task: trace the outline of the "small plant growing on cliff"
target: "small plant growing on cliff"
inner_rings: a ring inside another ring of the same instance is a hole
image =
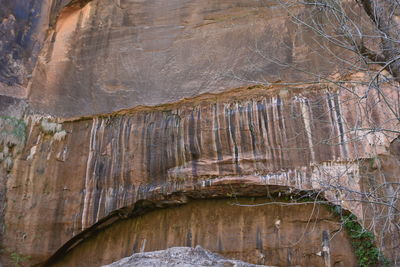
[[[341,220],[346,231],[351,239],[351,242],[358,260],[359,267],[368,267],[379,266],[390,267],[389,262],[379,250],[376,245],[376,241],[373,233],[363,228],[357,220],[356,216],[352,214],[346,215],[342,214],[341,206],[329,206],[330,210],[336,215],[341,217]]]
[[[377,243],[397,267],[400,257],[399,243],[400,229],[399,218],[400,196],[400,184],[395,170],[399,159],[399,147],[392,151],[390,156],[394,163],[385,167],[390,171],[385,170],[380,161],[390,157],[381,155],[388,154],[387,143],[400,139],[400,104],[398,96],[400,89],[400,0],[354,0],[350,1],[334,0],[277,0],[276,3],[286,12],[294,26],[308,36],[312,53],[324,61],[332,63],[332,70],[314,69],[303,62],[313,62],[300,57],[296,59],[270,54],[262,48],[262,43],[255,44],[254,51],[269,63],[275,65],[283,71],[287,68],[298,73],[300,77],[295,84],[326,84],[329,89],[328,112],[322,117],[312,111],[313,117],[309,116],[308,110],[319,110],[325,100],[318,100],[314,106],[306,104],[302,115],[305,119],[323,122],[335,115],[337,130],[331,132],[328,138],[318,139],[314,132],[320,126],[305,126],[305,131],[310,139],[310,144],[327,144],[343,148],[342,160],[355,159],[355,170],[360,174],[354,175],[349,173],[350,163],[344,170],[334,174],[329,167],[324,171],[328,178],[326,181],[315,179],[323,191],[335,194],[338,199],[360,208],[364,214],[364,226],[376,234],[377,241],[372,237],[372,233],[362,229],[352,229],[357,226],[352,218],[344,218],[344,224],[350,235],[362,241],[353,243],[361,266],[382,266],[380,253],[376,247]],[[288,54],[297,55],[294,48],[291,44],[288,48]],[[354,110],[349,117],[340,111],[346,109]],[[274,84],[260,79],[259,84],[269,85]],[[300,33],[294,40],[303,40]],[[294,84],[290,80],[288,85]],[[349,183],[342,183],[347,179]]]
[[[0,143],[2,144],[6,144],[11,146],[18,145],[22,145],[25,143],[26,135],[26,124],[23,120],[12,117],[6,116],[0,116],[0,128],[2,129],[0,133]]]
[[[14,267],[18,267],[22,265],[21,264],[29,260],[30,257],[21,255],[22,254],[17,253],[13,252],[15,253],[11,253],[11,261]]]
[[[21,151],[25,143],[26,139],[26,125],[24,121],[13,117],[5,116],[0,116],[0,162],[2,162],[4,167],[6,171],[11,171],[13,164],[13,156]]]

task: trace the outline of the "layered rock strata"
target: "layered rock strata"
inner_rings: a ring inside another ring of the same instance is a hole
[[[399,239],[395,221],[399,222],[395,200],[398,190],[399,157],[397,111],[390,108],[399,106],[399,92],[384,86],[384,97],[357,82],[357,87],[341,81],[339,87],[351,90],[339,90],[331,84],[320,83],[313,88],[306,83],[315,80],[312,74],[332,73],[341,68],[324,56],[321,61],[319,37],[292,22],[288,13],[305,17],[307,10],[286,10],[276,2],[225,0],[212,1],[186,0],[162,1],[77,0],[13,1],[3,0],[0,15],[0,126],[0,201],[4,204],[0,209],[2,260],[9,265],[11,255],[20,260],[29,258],[29,264],[63,261],[62,252],[73,253],[96,237],[98,231],[118,231],[113,227],[125,219],[140,216],[156,208],[185,203],[190,199],[209,199],[219,197],[293,196],[294,192],[311,192],[312,197],[319,196],[356,214],[362,223],[375,231],[379,245],[393,262],[398,261]],[[120,257],[132,254],[121,245]],[[277,253],[276,260],[281,262],[289,256]],[[254,83],[267,85],[230,89]],[[254,245],[254,228],[247,239]],[[320,238],[319,234],[313,237],[314,244]],[[283,249],[275,244],[269,249]],[[207,92],[223,92],[219,94],[201,94]],[[343,54],[331,48],[332,54]]]
[[[351,244],[346,232],[341,230],[342,226],[340,221],[325,207],[316,203],[291,203],[282,199],[276,198],[274,202],[267,198],[237,198],[210,200],[193,200],[184,205],[170,208],[155,210],[141,216],[118,221],[87,239],[51,263],[55,266],[75,266],[80,264],[88,266],[96,266],[115,261],[133,253],[144,251],[153,251],[176,246],[185,246],[190,247],[198,245],[218,253],[227,258],[238,259],[252,263],[273,266],[327,266],[324,261],[329,260],[333,266],[357,266],[357,262],[352,250]],[[323,246],[324,236],[327,236],[327,246]],[[230,191],[234,194],[235,187]]]
[[[364,115],[351,95],[340,95],[331,90],[312,87],[306,88],[290,88],[278,85],[270,88],[256,87],[242,88],[221,94],[210,94],[168,105],[150,108],[144,107],[106,115],[68,120],[58,123],[39,117],[28,117],[28,135],[25,148],[15,160],[11,175],[7,182],[7,199],[5,243],[12,249],[32,257],[32,262],[42,261],[72,237],[114,211],[131,205],[141,199],[154,199],[176,192],[193,191],[199,196],[212,197],[213,186],[227,184],[243,184],[269,186],[284,186],[283,192],[293,189],[323,191],[326,198],[347,208],[363,219],[362,206],[342,200],[360,198],[352,192],[361,190],[362,169],[358,160],[381,154],[397,160],[387,148],[393,137],[355,129],[369,126],[355,123],[370,123],[357,118]],[[386,109],[382,106],[374,105],[372,120],[389,128],[398,126],[385,119]],[[247,196],[259,195],[256,190],[247,190],[238,188],[236,193]],[[375,138],[381,142],[368,142]],[[265,187],[264,196],[269,191]]]
[[[34,110],[57,116],[76,116],[110,112],[123,108],[130,108],[142,105],[156,105],[173,102],[186,97],[193,97],[206,92],[221,92],[228,89],[251,84],[255,81],[268,83],[279,80],[291,82],[315,80],[315,79],[284,64],[291,64],[297,68],[306,68],[311,72],[331,72],[339,67],[335,64],[331,64],[322,53],[320,46],[314,40],[320,38],[309,31],[293,23],[285,8],[277,1],[258,1],[222,0],[207,2],[197,0],[147,1],[94,0],[92,1],[74,1],[82,4],[72,4],[60,9],[63,5],[55,5],[59,15],[52,28],[50,28],[29,87],[29,98]],[[291,10],[300,16],[305,10]]]

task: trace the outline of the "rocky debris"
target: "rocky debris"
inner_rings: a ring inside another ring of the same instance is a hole
[[[133,266],[142,267],[179,267],[200,267],[204,266],[225,267],[248,267],[267,266],[265,265],[256,265],[237,260],[232,260],[224,258],[221,256],[204,249],[200,246],[196,246],[195,248],[189,247],[175,247],[164,250],[156,251],[152,252],[136,253],[129,257],[124,258],[118,261],[106,266],[111,267],[135,267]]]

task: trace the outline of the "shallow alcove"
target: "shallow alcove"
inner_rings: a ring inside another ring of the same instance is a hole
[[[308,203],[273,202],[265,198],[230,198],[226,199],[192,200],[186,205],[155,210],[138,217],[119,221],[82,242],[64,256],[59,258],[56,265],[61,266],[97,266],[110,263],[139,251],[155,251],[177,246],[194,246],[198,245],[229,258],[234,258],[253,263],[277,266],[325,266],[322,244],[324,235],[328,236],[331,266],[356,266],[356,261],[349,238],[341,226],[340,221],[323,205]],[[239,204],[266,204],[247,207],[236,205]]]

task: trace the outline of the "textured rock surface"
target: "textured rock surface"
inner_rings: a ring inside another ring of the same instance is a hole
[[[290,88],[277,86],[270,88],[243,88],[219,95],[207,95],[169,105],[151,108],[139,108],[105,116],[90,117],[77,120],[65,121],[62,125],[45,126],[57,132],[44,131],[42,117],[30,117],[26,147],[15,161],[12,175],[8,180],[5,241],[11,249],[31,256],[34,263],[43,260],[72,237],[117,209],[129,206],[141,199],[156,199],[172,193],[190,191],[196,197],[226,196],[227,190],[218,191],[218,185],[236,185],[238,194],[250,196],[263,194],[255,190],[242,188],[239,184],[279,186],[289,189],[317,190],[332,182],[339,183],[355,190],[360,188],[360,165],[355,159],[368,158],[379,153],[389,153],[385,148],[393,138],[388,135],[376,136],[373,132],[369,138],[356,138],[367,133],[351,130],[362,112],[347,94],[342,95],[312,87],[308,88]],[[386,110],[375,104],[373,121],[385,122]],[[352,202],[342,204],[363,219],[363,213],[360,206]],[[348,196],[349,192],[339,190],[325,196],[334,201]],[[367,141],[379,137],[380,143]],[[388,122],[387,127],[398,127]],[[59,138],[62,131],[66,133]]]
[[[106,266],[111,267],[130,267],[128,266],[146,267],[157,266],[162,267],[166,266],[177,267],[201,267],[206,266],[225,267],[229,266],[234,267],[260,267],[266,265],[256,265],[234,260],[229,260],[203,249],[199,245],[195,248],[179,247],[171,248],[163,251],[159,251],[143,253],[138,253]]]
[[[285,10],[275,1],[267,1],[215,0],[206,2],[198,0],[147,1],[93,0],[82,8],[76,5],[62,9],[54,28],[49,33],[30,87],[30,100],[35,110],[58,116],[76,116],[94,114],[143,105],[156,105],[198,95],[205,92],[216,92],[258,82],[289,81],[308,80],[302,73],[272,62],[277,60],[294,65],[307,66],[308,70],[331,71],[337,67],[319,56],[319,45],[312,40],[315,36],[292,23]]]
[[[0,69],[0,95],[5,95],[18,98],[27,98],[29,83],[33,71],[49,30],[54,26],[60,11],[66,6],[71,4],[78,6],[75,2],[84,3],[84,0],[77,1],[71,0],[1,0],[0,3]]]
[[[372,91],[368,98],[360,99],[343,91],[339,93],[328,84],[288,86],[279,83],[305,81],[309,78],[285,65],[272,63],[275,59],[309,71],[330,72],[340,67],[331,65],[325,56],[322,61],[312,34],[294,25],[281,7],[272,1],[211,0],[206,2],[198,0],[145,1],[123,0],[15,0],[1,0],[0,15],[0,201],[5,204],[0,207],[1,238],[1,260],[11,266],[10,255],[29,256],[29,265],[42,262],[50,257],[62,263],[65,252],[76,253],[75,247],[93,254],[91,239],[106,238],[106,226],[122,244],[117,244],[118,257],[131,255],[133,251],[124,249],[129,240],[119,235],[117,223],[134,216],[125,222],[136,223],[136,217],[156,208],[186,203],[190,199],[201,199],[238,196],[255,197],[281,193],[288,196],[299,190],[324,191],[323,197],[352,211],[365,224],[373,225],[387,255],[395,257],[399,247],[398,232],[383,219],[377,219],[369,214],[387,210],[344,200],[361,198],[354,191],[366,190],[389,180],[391,186],[380,188],[380,193],[390,197],[398,191],[399,149],[396,133],[400,126],[390,118],[390,113]],[[248,239],[242,237],[243,247],[254,252],[256,230],[250,226]],[[399,106],[399,92],[386,87],[389,104]],[[290,256],[286,253],[276,253],[276,260],[281,263]],[[177,234],[171,237],[177,245],[186,245]],[[311,242],[317,249],[320,232]],[[261,81],[272,86],[248,86]],[[270,249],[284,249],[278,244],[272,244]],[[225,235],[223,244],[230,244],[229,235]],[[167,245],[155,248],[155,242],[147,248],[164,249]],[[384,135],[376,126],[389,130]],[[200,94],[205,92],[224,92],[219,94]],[[47,113],[55,117],[46,117],[37,113]],[[349,248],[346,257],[353,259]],[[293,10],[297,14],[303,14],[304,10]],[[366,89],[361,87],[355,89],[355,93]],[[326,227],[317,217],[318,225]],[[187,225],[182,231],[190,232]]]
[[[323,250],[322,246],[323,232],[329,233],[332,237],[329,241],[330,259],[337,266],[357,266],[350,242],[345,231],[341,231],[341,225],[337,217],[333,216],[324,206],[304,203],[291,204],[287,200],[285,204],[279,205],[267,198],[248,199],[250,198],[232,198],[228,199],[210,200],[196,200],[180,206],[152,211],[142,216],[117,222],[86,240],[64,255],[56,262],[55,266],[75,266],[80,264],[93,266],[97,266],[108,263],[129,255],[134,252],[158,250],[176,246],[193,246],[200,245],[208,250],[216,252],[229,259],[239,259],[251,263],[278,266],[324,266]],[[226,190],[227,194],[235,194],[236,186]],[[261,204],[261,206],[243,207],[234,204],[243,205],[247,204],[254,205]],[[286,201],[275,197],[275,201]]]
[[[0,30],[1,34],[0,39],[0,94],[18,97],[26,97],[27,93],[26,88],[29,76],[32,72],[36,62],[36,58],[40,51],[41,45],[43,43],[48,26],[44,18],[47,13],[43,7],[48,6],[51,1],[25,0],[18,0],[12,1],[2,0],[0,14]]]

